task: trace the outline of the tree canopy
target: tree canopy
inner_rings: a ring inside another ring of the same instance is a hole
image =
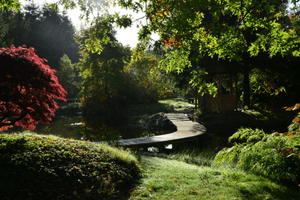
[[[139,33],[139,39],[141,43],[138,44],[136,54],[133,55],[133,59],[138,59],[139,53],[145,50],[150,41],[150,33],[157,32],[160,36],[160,40],[155,42],[155,46],[163,46],[167,49],[171,49],[160,62],[160,66],[162,66],[169,71],[176,71],[181,72],[187,68],[192,66],[192,62],[197,63],[201,58],[209,56],[215,59],[223,59],[231,61],[235,60],[240,62],[244,67],[244,87],[249,99],[249,71],[253,57],[258,56],[262,53],[270,58],[279,55],[283,56],[290,55],[300,57],[299,44],[299,18],[298,13],[299,9],[297,5],[298,0],[286,1],[288,0],[245,0],[241,1],[235,0],[231,1],[215,0],[156,0],[152,1],[142,0],[134,1],[128,0],[117,0],[116,3],[123,8],[130,9],[136,12],[144,12],[147,23],[143,25]],[[100,54],[103,49],[103,44],[107,44],[109,40],[104,30],[99,35],[99,31],[94,30],[90,33],[91,38],[86,41],[87,48],[89,48],[94,52]],[[112,17],[106,18],[107,22],[114,23],[120,27],[128,27],[132,25],[133,21],[129,15],[121,16],[116,12]],[[70,9],[78,6],[83,10],[87,9],[86,5],[79,1],[65,1],[61,0],[57,4],[49,5],[58,9],[58,5],[64,5],[64,9]],[[194,77],[191,81],[195,86],[201,82],[197,76],[202,77],[205,73],[194,72]],[[191,51],[196,51],[198,53],[191,58]],[[104,1],[100,1],[101,5],[104,5]]]
[[[95,20],[90,28],[85,30],[76,38],[78,43],[80,44],[80,53],[82,57],[77,67],[80,71],[80,75],[82,78],[82,89],[81,93],[84,101],[84,106],[91,103],[95,104],[102,103],[105,108],[116,107],[118,103],[120,104],[119,100],[124,97],[120,94],[126,90],[124,83],[123,68],[125,64],[124,60],[128,60],[129,56],[126,47],[124,47],[116,40],[115,35],[116,33],[113,29],[112,24],[105,20],[107,17],[100,17]],[[101,45],[101,52],[100,54],[95,50],[96,46],[88,44],[94,39]],[[107,37],[105,43],[98,39],[102,37]]]
[[[17,13],[13,10],[9,10],[6,8],[0,11],[0,21],[2,26],[0,28],[1,32],[0,37],[0,47],[4,47],[13,45],[17,47],[24,45],[34,48],[36,53],[41,57],[48,59],[48,64],[54,69],[59,69],[59,62],[61,57],[65,54],[74,62],[79,62],[78,48],[79,46],[74,39],[75,35],[75,29],[71,21],[66,14],[66,12],[59,13],[53,9],[47,9],[47,5],[40,7],[32,2],[28,5],[27,5]]]
[[[149,42],[151,32],[157,32],[160,36],[161,41],[156,41],[156,46],[164,45],[167,48],[173,49],[166,54],[166,58],[160,62],[160,65],[165,67],[168,71],[176,70],[180,73],[188,67],[192,67],[192,61],[196,62],[207,56],[214,58],[227,60],[231,61],[235,60],[240,62],[244,67],[244,81],[248,99],[249,97],[249,79],[250,57],[257,56],[261,53],[265,53],[271,58],[279,54],[283,56],[288,55],[299,56],[299,38],[295,24],[299,17],[295,14],[291,14],[289,18],[292,22],[293,26],[286,24],[286,19],[288,15],[288,1],[276,0],[267,1],[249,0],[244,1],[196,0],[171,1],[159,0],[149,2],[142,0],[136,2],[119,0],[118,3],[122,7],[144,12],[149,23],[143,26],[139,34],[139,39],[144,42]],[[190,52],[196,50],[198,54],[190,58]],[[199,81],[195,82],[199,78],[195,78],[191,81],[196,85],[203,82]],[[195,76],[201,76],[206,73],[201,73],[195,72]],[[141,50],[145,49],[147,45],[141,45]],[[297,1],[292,1],[295,5]]]
[[[252,56],[256,56],[261,51],[266,51],[271,57],[279,53],[283,55],[291,53],[295,56],[300,56],[298,48],[299,40],[296,30],[283,27],[279,19],[286,16],[288,11],[287,7],[283,9],[277,9],[275,7],[288,1],[279,0],[260,1],[260,0],[231,1],[211,0],[194,0],[172,1],[157,0],[149,2],[145,0],[133,1],[118,0],[117,2],[121,7],[145,13],[148,23],[141,28],[139,40],[144,41],[149,41],[151,32],[159,32],[162,41],[168,41],[172,39],[171,46],[177,50],[170,54],[170,58],[174,57],[178,55],[182,58],[186,58],[187,54],[187,50],[193,46],[192,42],[196,41],[199,46],[199,55],[202,56],[207,54],[211,56],[217,55],[221,58],[227,58],[231,60],[241,60],[240,52],[247,52]],[[58,9],[58,5],[64,5],[64,9],[72,9],[79,6],[81,10],[89,12],[95,7],[99,10],[104,5],[108,4],[104,1],[97,1],[89,0],[86,5],[81,1],[65,1],[61,0],[54,4],[48,6]],[[132,19],[128,16],[120,16],[116,13],[113,19],[108,19],[112,22],[114,22],[119,26],[127,27],[132,25]],[[15,9],[20,7],[20,4],[12,3],[17,1],[10,0],[0,4],[1,8],[8,5],[8,9]],[[250,33],[257,35],[252,41],[246,41],[245,34]],[[170,69],[173,68],[182,69],[184,65],[181,63],[174,66],[168,65]],[[221,20],[224,16],[236,19],[229,21]],[[296,9],[297,0],[292,0],[291,2]],[[297,15],[290,15],[293,20],[299,19]],[[209,11],[209,15],[205,16],[204,11]]]
[[[164,46],[172,49],[160,63],[163,66],[169,71],[176,70],[181,73],[186,67],[192,66],[189,56],[192,50],[197,50],[198,55],[192,57],[195,62],[206,56],[215,57],[219,59],[236,60],[245,64],[245,87],[249,87],[249,78],[248,70],[250,57],[257,56],[264,51],[270,58],[276,55],[288,55],[299,56],[299,37],[297,31],[296,21],[298,21],[298,15],[295,14],[297,10],[297,0],[291,2],[296,10],[289,18],[292,22],[290,26],[284,23],[288,14],[288,1],[280,0],[261,1],[259,0],[232,1],[210,0],[194,0],[172,1],[162,0],[148,1],[144,0],[132,1],[118,0],[117,2],[121,7],[135,11],[144,13],[147,20],[147,24],[143,25],[139,33],[139,40],[142,42],[137,46],[137,50],[144,51],[150,40],[150,33],[157,32],[160,36],[160,41],[156,41],[155,46]],[[116,13],[112,18],[106,19],[118,26],[127,27],[132,25],[132,18],[128,15],[124,16],[120,16]],[[107,41],[108,37],[95,37],[87,43],[94,48],[94,51],[100,53],[102,48],[98,40]],[[196,73],[198,77],[205,73]]]
[[[29,20],[25,18],[24,13],[20,12],[17,13],[13,10],[9,10],[6,8],[1,11],[0,9],[0,25],[1,23],[0,32],[1,32],[0,37],[0,47],[10,46],[13,44],[16,46],[20,46],[25,44],[23,43],[27,40],[29,32]]]
[[[4,0],[6,1],[1,1],[0,4],[0,10],[3,10],[5,7],[10,10],[11,9],[13,9],[17,11],[21,8],[22,4],[19,3],[18,0]]]
[[[17,46],[22,45],[33,47],[39,56],[47,59],[49,64],[52,68],[56,70],[60,68],[59,63],[61,57],[66,53],[73,63],[74,63],[79,61],[78,48],[79,46],[74,39],[75,35],[75,29],[71,21],[67,15],[66,12],[60,13],[52,9],[48,9],[46,4],[41,8],[33,3],[27,6],[20,12],[24,12],[26,19],[28,19],[30,23],[29,27],[30,29],[27,40],[23,41],[22,40],[23,44],[13,44]]]

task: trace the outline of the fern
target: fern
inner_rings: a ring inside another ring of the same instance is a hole
[[[216,155],[214,163],[218,165],[223,164],[232,164],[239,168],[258,174],[270,177],[276,179],[294,179],[300,180],[300,149],[296,146],[300,144],[300,133],[295,132],[293,133],[281,133],[266,134],[263,130],[247,128],[241,128],[229,138],[229,141],[242,139],[245,142],[239,143],[234,143],[233,147],[229,148],[225,148]]]
[[[247,142],[251,142],[254,141],[254,142],[259,140],[265,136],[265,134],[263,130],[257,129],[254,130],[250,128],[240,128],[239,130],[230,137],[229,138],[229,142],[230,142],[235,139],[236,140],[241,139],[239,140],[247,139]]]

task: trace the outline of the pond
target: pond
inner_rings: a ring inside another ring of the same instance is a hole
[[[116,116],[102,115],[98,115],[94,113],[85,114],[83,115],[81,108],[81,103],[75,100],[74,101],[62,102],[58,102],[59,108],[55,113],[55,115],[49,125],[39,124],[36,125],[36,129],[31,131],[40,134],[51,134],[66,138],[70,138],[79,140],[100,141],[143,137],[169,133],[166,131],[151,131],[143,128],[143,120],[148,114],[143,114],[142,110],[137,106],[129,112],[128,110],[123,112]],[[21,132],[27,130],[20,127],[16,127],[6,130],[8,131],[2,131],[5,133],[19,131]],[[161,108],[156,106],[158,111],[161,109],[165,110],[165,107]],[[150,109],[155,112],[155,109]],[[144,105],[143,108],[148,107]]]
[[[83,114],[81,108],[81,103],[77,101],[57,102],[60,108],[55,113],[55,115],[49,125],[37,124],[34,132],[38,134],[51,134],[66,138],[70,138],[79,140],[100,141],[134,138],[165,134],[170,133],[170,131],[152,131],[144,129],[143,126],[144,122],[147,117],[160,112],[164,112],[167,113],[175,110],[186,109],[193,109],[193,105],[189,104],[187,99],[173,98],[175,99],[168,99],[160,100],[157,102],[134,105],[123,110],[117,114],[111,115],[98,115],[95,113]],[[227,141],[229,136],[236,131],[231,131],[229,135],[223,133],[225,129],[229,131],[229,127],[225,128],[225,125],[221,126],[222,134],[217,134],[213,131],[216,126],[215,122],[222,122],[226,120],[223,120],[211,118],[207,121],[212,123],[212,125],[205,123],[204,125],[208,128],[208,132],[199,139],[199,147],[222,148],[228,145]],[[20,127],[15,127],[2,132],[12,132],[19,131],[21,132],[27,130]],[[224,115],[226,119],[230,116]],[[236,119],[232,121],[236,123]],[[187,146],[191,144],[183,144]]]

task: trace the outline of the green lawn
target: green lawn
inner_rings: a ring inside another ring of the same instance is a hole
[[[270,199],[286,200],[299,199],[300,193],[299,188],[294,187],[294,188],[280,184],[268,179],[251,174],[226,166],[221,167],[205,166],[200,166],[186,163],[182,161],[164,159],[156,157],[142,156],[141,163],[144,170],[143,177],[132,191],[130,199],[157,199],[161,200],[165,199],[184,200],[195,200],[199,199],[203,200],[228,199],[249,199],[253,200]]]
[[[159,100],[156,102],[147,103],[139,104],[131,106],[128,107],[126,112],[129,114],[134,115],[142,115],[146,114],[150,115],[155,114],[159,112],[171,112],[175,110],[178,110],[186,108],[194,108],[194,106],[193,104],[189,104],[187,99],[177,98],[172,98],[168,99],[163,99]]]
[[[161,104],[165,104],[173,107],[178,109],[179,108],[193,108],[194,106],[194,104],[192,104],[188,103],[188,99],[182,98],[171,98],[169,99],[165,99],[157,101]]]
[[[300,186],[290,183],[284,184],[225,165],[216,167],[213,162],[216,151],[202,150],[179,150],[170,154],[138,153],[111,147],[107,145],[101,145],[88,142],[61,138],[53,135],[47,136],[25,132],[17,134],[0,134],[0,195],[3,200],[18,199],[22,200],[31,199],[132,199],[172,199],[176,200],[213,199],[258,199],[299,200],[300,192]],[[140,155],[138,160],[137,155]]]

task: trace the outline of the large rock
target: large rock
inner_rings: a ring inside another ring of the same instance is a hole
[[[146,129],[154,131],[164,130],[168,131],[173,132],[177,131],[177,127],[167,118],[163,112],[162,112],[155,114],[149,117],[145,121],[145,125]]]

